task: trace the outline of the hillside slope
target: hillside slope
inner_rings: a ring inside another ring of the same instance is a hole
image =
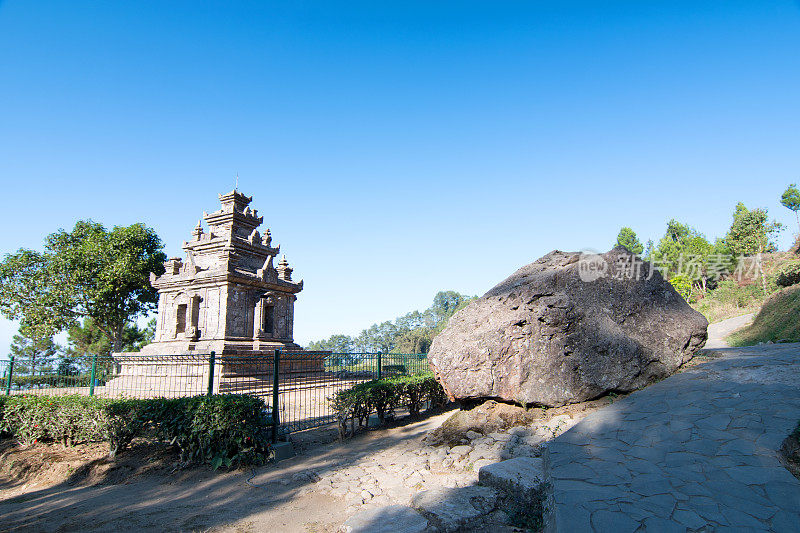
[[[744,346],[756,344],[760,342],[800,342],[800,284],[785,288],[775,293],[766,301],[754,320],[752,324],[733,334],[726,340],[733,346]]]
[[[765,301],[764,287],[758,273],[759,271],[753,262],[756,258],[747,258],[742,274],[731,274],[714,289],[707,292],[704,296],[694,295],[698,299],[690,298],[690,305],[706,316],[710,324],[749,313],[757,313]],[[778,289],[775,283],[775,277],[782,267],[788,262],[798,259],[798,255],[787,252],[778,252],[762,255],[762,265],[767,282],[766,286],[768,294],[775,293]]]

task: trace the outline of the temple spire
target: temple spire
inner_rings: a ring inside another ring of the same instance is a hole
[[[202,221],[198,219],[198,222],[196,226],[192,232],[192,235],[196,238],[193,240],[199,241],[204,233],[202,226]]]
[[[279,263],[277,268],[278,274],[279,279],[286,281],[291,281],[291,276],[293,269],[289,265],[288,261],[284,253]]]

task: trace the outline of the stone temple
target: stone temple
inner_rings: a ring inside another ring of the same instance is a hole
[[[253,199],[235,190],[219,196],[220,209],[202,216],[208,227],[205,231],[201,220],[194,229],[191,239],[183,244],[185,258],[170,258],[165,264],[166,271],[160,276],[151,273],[151,283],[159,292],[157,325],[154,341],[137,353],[113,353],[118,372],[105,386],[105,393],[148,397],[205,392],[211,379],[214,391],[224,392],[241,391],[272,379],[271,357],[277,348],[284,352],[280,365],[281,374],[322,371],[325,352],[304,352],[293,340],[294,303],[297,295],[303,288],[303,281],[292,281],[292,269],[284,257],[274,265],[281,246],[273,246],[270,230],[266,229],[263,236],[258,229],[264,219],[249,205]],[[210,376],[208,356],[213,351],[217,357],[217,370]]]
[[[292,281],[292,270],[285,257],[274,265],[281,246],[273,246],[270,230],[266,229],[263,235],[257,229],[263,221],[256,210],[248,207],[253,199],[235,190],[219,197],[221,208],[215,212],[202,214],[209,230],[204,230],[201,220],[194,229],[191,239],[183,244],[185,259],[171,258],[165,264],[166,272],[160,276],[151,275],[151,283],[159,292],[157,327],[154,341],[142,350],[142,355],[206,353],[249,355],[279,349],[294,351],[301,349],[293,340],[294,301],[303,287],[303,281]]]

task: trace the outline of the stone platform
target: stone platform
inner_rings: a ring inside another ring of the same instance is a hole
[[[209,355],[184,355],[144,356],[136,353],[126,354],[114,354],[113,358],[118,367],[118,375],[107,382],[103,390],[104,395],[111,396],[146,397],[174,397],[207,393],[210,376]],[[262,354],[246,355],[224,355],[215,357],[213,388],[214,393],[262,393],[273,386],[274,360],[274,351]],[[324,361],[330,352],[289,352],[281,355],[279,366],[279,380],[282,384],[302,382],[306,380],[324,378]]]
[[[777,451],[800,419],[800,344],[720,350],[725,356],[664,380],[592,414],[549,444],[544,455],[549,492],[546,532],[591,531],[599,532],[708,530],[713,531],[797,531],[800,526],[800,483],[779,461]]]

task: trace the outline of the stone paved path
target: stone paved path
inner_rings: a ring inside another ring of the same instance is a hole
[[[709,325],[708,330],[709,339],[705,345],[705,350],[729,347],[729,345],[725,340],[726,337],[735,331],[749,324],[753,321],[755,314],[751,313],[728,319]]]
[[[800,531],[800,482],[781,465],[775,452],[800,419],[800,343],[724,350],[724,357],[693,368],[633,394],[587,416],[572,429],[550,442],[544,453],[545,473],[551,483],[546,521],[548,531],[624,531]]]

